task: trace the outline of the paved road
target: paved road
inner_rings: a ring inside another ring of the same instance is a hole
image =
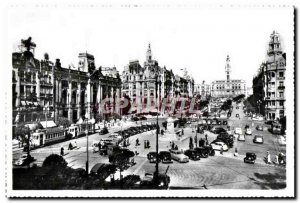
[[[241,142],[235,141],[234,147],[227,152],[221,155],[217,152],[215,157],[203,158],[199,161],[191,161],[188,163],[182,164],[175,162],[169,166],[168,174],[171,179],[170,188],[201,188],[205,184],[207,188],[228,188],[251,189],[279,189],[285,187],[285,183],[286,171],[284,167],[272,164],[268,165],[264,163],[264,157],[268,150],[273,156],[281,150],[285,153],[285,147],[278,145],[277,136],[273,135],[266,130],[262,132],[257,132],[255,128],[257,124],[262,122],[257,121],[252,128],[254,134],[259,133],[264,135],[265,143],[261,145],[252,143],[253,136],[246,136],[246,142]],[[136,164],[123,172],[123,175],[133,174],[137,174],[143,177],[146,172],[154,172],[155,168],[155,164],[150,164],[145,156],[151,151],[155,151],[155,145],[156,139],[155,130],[132,136],[129,140],[131,144],[128,148],[133,151],[137,151],[139,155],[134,157]],[[75,139],[79,148],[71,151],[66,150],[69,142],[65,142],[33,150],[31,153],[37,160],[36,162],[39,166],[45,158],[51,153],[55,153],[59,154],[60,146],[64,146],[66,155],[64,157],[71,168],[85,168],[86,157],[86,137]],[[170,141],[174,141],[179,148],[184,150],[188,148],[190,137],[194,138],[195,134],[188,125],[184,130],[184,136],[178,137],[169,135],[159,136],[159,151],[170,149]],[[231,121],[231,128],[240,127],[243,129],[246,124],[252,124],[252,121],[247,119],[244,115],[242,108],[236,109],[234,105]],[[89,164],[90,168],[97,163],[108,163],[108,158],[92,152],[91,146],[89,149]],[[244,154],[249,151],[257,153],[257,160],[255,164],[245,164],[243,161]],[[197,134],[198,140],[207,133],[209,141],[214,140],[218,136],[208,131],[203,134]],[[89,147],[94,140],[100,140],[101,137],[107,137],[108,135],[102,136],[97,133],[89,136]],[[151,149],[144,149],[143,144],[145,140],[150,140]],[[164,164],[159,165],[160,172],[165,172],[168,165]],[[13,157],[15,161],[22,152],[20,151],[15,151]],[[238,147],[239,157],[233,156],[235,146]],[[139,138],[141,145],[135,147],[135,140]],[[238,112],[240,115],[240,119],[234,117]],[[120,130],[116,128],[109,131],[112,132]],[[154,122],[154,118],[147,121]],[[159,124],[165,119],[160,119]]]

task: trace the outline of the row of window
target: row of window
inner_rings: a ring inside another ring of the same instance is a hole
[[[58,138],[64,136],[64,132],[59,132],[61,133],[57,133],[46,135],[46,139],[53,139]]]
[[[272,107],[276,106],[276,101],[268,101],[266,102],[267,106],[274,106]],[[283,106],[284,105],[284,101],[279,101],[279,106]]]
[[[268,91],[267,96],[271,98],[275,98],[275,92],[269,92]],[[279,92],[279,97],[284,97],[284,92]]]

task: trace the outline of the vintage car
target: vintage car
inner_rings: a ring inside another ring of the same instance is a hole
[[[29,157],[27,154],[23,154],[15,163],[15,165],[19,166],[23,166],[29,164],[34,161],[34,158],[33,157],[29,155]]]
[[[171,156],[172,159],[177,161],[181,163],[185,163],[189,162],[189,157],[183,154],[183,152],[179,150],[172,150],[171,148],[170,152]]]
[[[245,136],[246,135],[240,134],[239,133],[237,140],[240,141],[245,142],[246,141]]]
[[[108,129],[105,127],[101,129],[99,133],[99,135],[103,135],[109,133]]]
[[[157,156],[156,152],[149,152],[147,155],[147,159],[148,159],[150,163],[156,163],[156,160],[158,156]],[[159,159],[158,160],[159,162]]]
[[[229,147],[231,147],[229,148],[233,147],[234,142],[234,138],[233,135],[231,135],[227,133],[220,133],[217,137],[217,139],[223,142]]]
[[[96,176],[102,180],[104,180],[112,174],[114,174],[116,172],[116,168],[115,166],[111,164],[98,163],[94,165],[91,170],[90,173],[91,176]]]
[[[263,131],[263,126],[261,125],[257,125],[256,129],[259,131]]]
[[[237,134],[242,134],[242,129],[240,128],[235,128],[235,129],[234,133]]]
[[[246,128],[245,133],[247,135],[252,135],[252,131],[251,128]]]
[[[212,142],[211,145],[214,150],[221,151],[221,148],[223,148],[223,151],[228,151],[228,147],[225,143],[221,141],[216,141],[216,140]]]
[[[154,175],[151,173],[145,173],[145,174],[141,181],[140,181],[138,189],[168,189],[168,188],[170,181],[170,177],[168,175],[164,174],[158,174],[158,179],[157,184],[159,185],[156,185],[154,179]]]
[[[259,144],[263,144],[264,143],[264,139],[262,135],[255,135],[254,140],[253,138],[253,142]]]
[[[185,155],[189,157],[189,159],[190,159],[195,161],[200,160],[200,155],[198,151],[191,149],[189,149],[185,151],[184,154]]]
[[[196,150],[199,154],[201,158],[207,158],[209,156],[210,152],[209,148],[203,147],[197,147],[193,149]]]
[[[255,153],[253,153],[247,152],[246,155],[245,159],[244,157],[244,162],[247,163],[249,163],[254,164],[256,159],[256,157]]]
[[[163,163],[173,163],[171,156],[171,153],[167,151],[160,151],[159,154],[159,160]]]

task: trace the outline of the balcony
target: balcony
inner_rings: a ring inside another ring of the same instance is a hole
[[[285,80],[285,77],[277,77],[278,80]]]
[[[285,86],[278,86],[279,91],[280,90],[284,90],[285,88]]]
[[[41,86],[48,86],[52,87],[53,86],[51,82],[40,81]]]

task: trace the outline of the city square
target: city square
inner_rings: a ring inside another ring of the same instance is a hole
[[[294,111],[291,73],[292,67],[290,62],[292,55],[288,46],[291,39],[282,20],[267,26],[270,17],[259,11],[254,22],[246,13],[240,13],[245,22],[238,26],[235,21],[236,11],[229,14],[227,9],[211,9],[228,15],[216,20],[210,12],[198,13],[193,10],[180,9],[181,19],[174,20],[178,13],[171,9],[168,16],[162,19],[163,13],[152,17],[156,23],[152,30],[147,27],[151,21],[144,12],[141,16],[147,23],[142,23],[129,16],[121,18],[108,14],[112,18],[100,18],[104,13],[91,12],[82,18],[73,13],[68,22],[61,21],[60,14],[49,17],[39,13],[54,27],[69,30],[60,23],[65,23],[76,31],[71,37],[64,32],[53,35],[53,44],[43,35],[23,31],[23,26],[17,27],[12,39],[14,48],[11,53],[11,93],[10,130],[12,136],[8,138],[9,154],[7,161],[10,165],[8,174],[12,191],[23,192],[42,191],[67,191],[78,197],[85,193],[75,191],[104,191],[95,196],[106,196],[106,191],[117,196],[140,190],[147,191],[155,197],[161,194],[185,196],[184,190],[189,197],[208,196],[225,196],[236,192],[233,197],[276,194],[281,195],[290,190],[293,177],[292,151]],[[210,17],[208,21],[197,21],[191,14]],[[94,28],[95,16],[101,20],[96,31],[87,30]],[[75,23],[89,27],[84,31],[76,28]],[[122,33],[123,40],[117,33]]]

